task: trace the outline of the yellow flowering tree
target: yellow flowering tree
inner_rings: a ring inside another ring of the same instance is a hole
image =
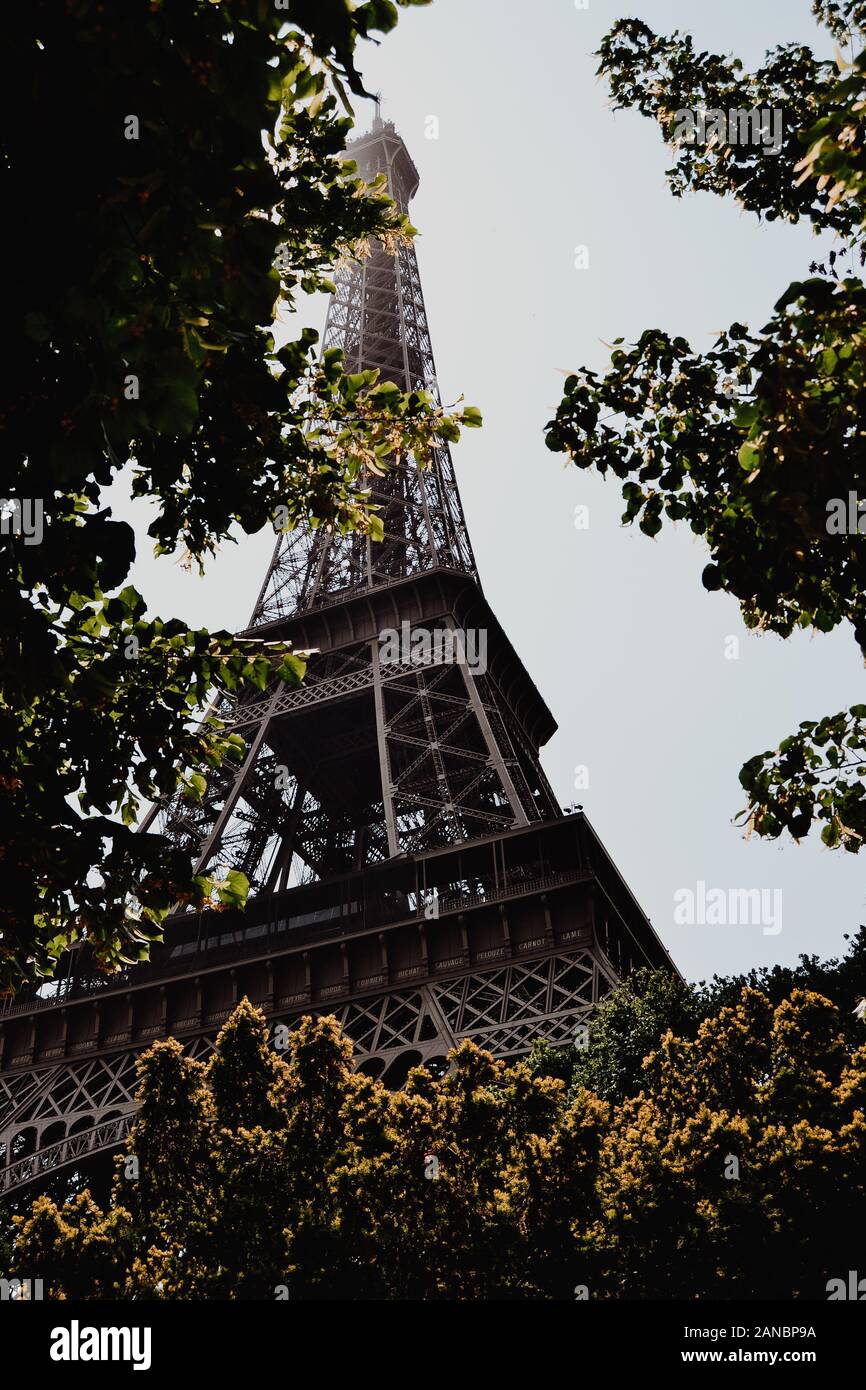
[[[224,1028],[208,1065],[188,1059],[175,1041],[157,1043],[141,1060],[140,1108],[105,1212],[85,1193],[60,1206],[44,1196],[18,1218],[12,1271],[45,1279],[50,1296],[118,1298],[379,1299],[825,1297],[828,1281],[857,1266],[855,1243],[866,1213],[866,1045],[850,1046],[836,1005],[815,991],[797,989],[774,1005],[762,991],[744,987],[737,1001],[702,1022],[693,1038],[667,1032],[644,1062],[641,1089],[616,1103],[532,1070],[524,1061],[508,1066],[466,1041],[451,1054],[449,1072],[439,1080],[417,1067],[397,1094],[353,1070],[351,1045],[332,1018],[305,1019],[290,1033],[285,1056],[273,1051],[264,1016],[244,999]]]

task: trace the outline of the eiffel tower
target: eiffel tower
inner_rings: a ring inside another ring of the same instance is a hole
[[[384,524],[384,540],[301,529],[280,536],[246,633],[314,652],[304,685],[220,704],[216,713],[244,737],[248,751],[239,769],[212,774],[200,805],[176,796],[147,819],[191,853],[199,871],[237,867],[250,878],[250,898],[245,913],[177,913],[150,962],[106,979],[94,976],[83,948],[70,953],[68,972],[51,998],[23,997],[0,1014],[0,1196],[93,1161],[122,1143],[135,1108],[135,1058],[155,1040],[172,1034],[203,1058],[235,1003],[246,994],[275,1023],[331,1012],[352,1039],[359,1068],[397,1088],[416,1063],[441,1071],[449,1049],[466,1037],[504,1059],[527,1053],[536,1037],[564,1045],[617,980],[639,965],[675,967],[581,810],[564,816],[541,768],[538,749],[556,732],[554,720],[489,605],[480,586],[449,449],[442,445],[423,471],[410,459],[369,480]],[[323,346],[342,348],[349,372],[378,368],[381,379],[440,398],[415,249],[408,243],[390,251],[376,244],[367,257],[338,270]],[[418,186],[418,173],[395,127],[377,115],[371,131],[348,147],[363,178],[385,173],[391,196],[404,213]]]

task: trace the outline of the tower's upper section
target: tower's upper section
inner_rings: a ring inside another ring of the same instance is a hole
[[[431,569],[443,568],[475,575],[475,567],[450,453],[444,444],[435,449],[429,465],[421,470],[411,457],[391,466],[385,476],[365,479],[384,526],[384,540],[375,542],[361,535],[332,535],[326,529],[293,531],[279,541],[250,626],[277,621]],[[341,348],[347,373],[378,370],[381,381],[392,381],[405,391],[426,391],[437,404],[441,400],[414,244],[404,239],[392,247],[374,241],[362,257],[339,266],[324,332],[323,348]],[[346,152],[366,182],[385,174],[389,193],[403,213],[419,184],[418,172],[394,126],[376,117],[371,131],[351,143]]]
[[[347,372],[379,369],[382,380],[393,380],[405,390],[426,389],[438,402],[439,394],[435,365],[414,246],[402,244],[393,253],[375,243],[367,257],[340,270],[326,323],[323,346],[343,349]],[[345,155],[356,163],[359,175],[369,182],[384,173],[389,193],[404,214],[419,185],[419,175],[405,144],[393,126],[376,115],[372,130],[349,144]]]
[[[420,180],[418,172],[402,138],[396,131],[393,123],[384,121],[378,115],[374,118],[371,131],[349,143],[345,154],[357,164],[359,176],[369,183],[381,172],[386,175],[390,195],[403,213],[407,213],[409,202],[417,190]]]

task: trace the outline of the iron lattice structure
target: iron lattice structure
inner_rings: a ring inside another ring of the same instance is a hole
[[[429,468],[419,471],[410,458],[391,468],[386,476],[365,479],[381,512],[385,533],[384,543],[374,543],[361,535],[335,536],[323,529],[314,533],[290,533],[278,543],[251,622],[255,628],[319,605],[342,601],[348,594],[441,567],[476,576],[475,565],[449,448],[435,449]],[[406,391],[425,391],[441,405],[432,346],[414,244],[407,241],[389,251],[375,242],[368,255],[339,269],[325,327],[324,348],[340,347],[348,373],[375,369]],[[349,150],[361,176],[370,181],[380,172],[386,174],[390,195],[404,214],[419,184],[418,173],[395,129],[377,119],[372,133],[353,143]]]
[[[241,767],[216,771],[200,804],[175,796],[147,819],[191,853],[199,870],[241,868],[251,883],[245,914],[178,914],[149,964],[103,980],[92,975],[83,949],[70,954],[68,974],[52,998],[23,998],[0,1016],[0,1195],[87,1160],[121,1143],[134,1110],[135,1058],[153,1039],[175,1034],[203,1057],[237,999],[246,994],[274,1020],[296,1020],[308,1012],[333,1012],[354,1042],[360,1067],[398,1086],[413,1063],[442,1063],[453,1044],[468,1036],[506,1059],[527,1052],[536,1037],[563,1044],[618,978],[639,964],[674,966],[582,813],[563,816],[540,765],[539,751],[557,725],[483,596],[448,448],[442,447],[423,471],[409,459],[369,482],[384,521],[384,541],[300,529],[279,538],[247,632],[316,652],[303,687],[275,685],[256,698],[221,702],[214,713],[244,736],[248,749]],[[404,389],[423,389],[440,400],[415,248],[403,243],[339,268],[324,343],[343,349],[350,372],[375,368]],[[377,118],[372,131],[349,148],[364,177],[385,173],[391,194],[405,212],[418,184],[418,174],[395,128]],[[385,655],[384,634],[401,634],[403,645]]]

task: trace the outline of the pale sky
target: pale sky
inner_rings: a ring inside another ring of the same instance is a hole
[[[802,720],[836,711],[864,698],[864,666],[849,629],[783,640],[746,632],[734,599],[704,592],[699,577],[709,555],[704,544],[683,527],[652,540],[621,524],[620,484],[578,471],[544,448],[543,427],[555,410],[565,373],[585,366],[603,370],[614,337],[633,341],[644,328],[660,327],[709,349],[718,329],[738,320],[760,328],[788,282],[804,276],[817,248],[809,227],[764,226],[733,203],[703,193],[675,201],[664,183],[669,157],[655,125],[633,112],[613,113],[592,52],[620,15],[639,16],[659,33],[690,29],[701,48],[736,53],[753,67],[775,43],[798,41],[833,48],[812,20],[809,0],[729,0],[723,5],[697,5],[690,0],[590,0],[586,11],[565,0],[436,0],[427,8],[400,11],[400,25],[377,47],[362,44],[357,64],[407,143],[422,180],[411,210],[443,401],[465,400],[482,408],[485,423],[453,452],[484,591],[560,725],[541,759],[562,805],[579,800],[679,967],[691,979],[843,949],[842,936],[863,921],[866,860],[807,843],[747,841],[731,821],[744,802],[737,771],[748,756],[774,746]],[[136,524],[139,557],[132,577],[155,612],[214,627],[241,628],[249,618],[274,541],[269,531],[224,548],[201,580],[150,554],[147,505],[118,502],[117,512]],[[675,925],[674,895],[699,883],[724,890],[762,888],[781,895],[781,932],[769,935],[760,926]],[[325,303],[311,299],[297,320],[322,330]],[[575,530],[574,508],[589,506],[589,530]],[[574,269],[576,245],[589,247],[589,269]],[[588,767],[589,788],[574,791],[575,766]],[[358,101],[357,126],[367,129],[373,109]],[[739,660],[724,656],[731,636],[739,637]]]

